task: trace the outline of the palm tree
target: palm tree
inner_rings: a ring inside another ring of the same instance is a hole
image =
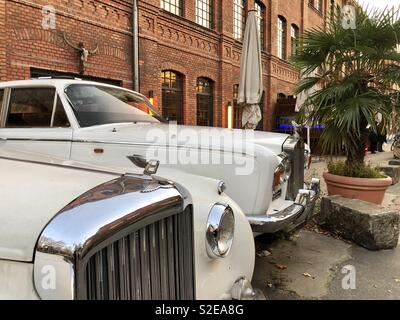
[[[399,108],[399,92],[393,89],[400,84],[400,54],[396,49],[400,39],[400,28],[399,11],[394,9],[387,9],[381,12],[376,11],[368,13],[358,6],[355,13],[355,28],[344,28],[341,15],[337,14],[335,18],[326,23],[326,27],[316,28],[305,31],[299,42],[297,53],[292,58],[292,63],[306,75],[299,83],[296,95],[314,88],[320,88],[307,98],[300,112],[301,121],[324,124],[326,128],[322,134],[320,143],[323,151],[330,154],[336,154],[344,150],[347,158],[347,165],[364,163],[365,148],[368,135],[368,127],[378,130],[376,122],[377,117],[381,118],[384,124],[389,123],[393,111]]]

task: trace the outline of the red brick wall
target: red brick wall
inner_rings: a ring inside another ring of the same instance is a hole
[[[143,0],[139,2],[140,68],[140,89],[143,94],[153,91],[160,108],[161,104],[161,96],[160,75],[162,70],[171,69],[184,74],[184,114],[185,124],[196,124],[196,81],[197,77],[205,76],[215,81],[215,93],[214,106],[215,114],[214,125],[219,126],[226,126],[226,109],[228,102],[233,100],[233,85],[238,83],[241,47],[241,43],[233,39],[233,0],[227,0],[215,1],[214,22],[215,29],[211,30],[198,26],[195,22],[195,0],[184,0],[184,17],[178,17],[160,9],[160,0]],[[290,53],[290,27],[293,22],[302,29],[312,26],[323,24],[323,14],[318,13],[308,5],[308,0],[277,1],[263,0],[266,9],[265,20],[265,37],[266,49],[262,54],[264,73],[264,82],[265,96],[263,109],[264,117],[264,128],[270,130],[274,128],[274,111],[278,93],[283,93],[288,96],[292,94],[299,77],[298,73],[288,62],[277,58],[277,15],[283,15],[287,21],[287,52]],[[248,8],[252,8],[255,0],[248,0]]]
[[[89,57],[85,74],[98,77],[119,80],[123,81],[123,86],[132,87],[132,75],[131,50],[132,44],[131,21],[131,8],[130,1],[117,0],[113,1],[73,0],[37,0],[33,1],[19,0],[7,0],[5,5],[6,51],[6,74],[0,74],[2,80],[24,79],[30,77],[30,68],[33,67],[58,71],[79,73],[79,55],[77,51],[66,45],[60,32],[65,32],[70,41],[76,44],[82,41],[87,49],[92,49],[99,45],[98,53]],[[56,29],[45,30],[42,26],[43,15],[42,6],[51,4],[56,10]],[[0,0],[0,18],[2,14],[1,9],[5,0]],[[0,21],[0,40],[2,34]],[[0,55],[4,52],[0,46]]]
[[[0,80],[5,78],[6,76],[6,44],[5,13],[5,0],[0,0]]]
[[[131,0],[0,0],[0,80],[29,79],[31,67],[57,71],[79,73],[79,54],[63,42],[60,32],[65,32],[70,40],[76,44],[82,41],[88,49],[100,45],[97,54],[90,56],[85,71],[86,75],[123,81],[124,87],[132,87],[132,41]],[[198,77],[207,77],[214,81],[214,125],[219,126],[226,126],[226,109],[228,102],[233,100],[233,85],[238,83],[241,43],[233,39],[233,0],[214,1],[215,5],[213,31],[195,24],[195,0],[184,0],[184,17],[177,17],[160,9],[160,0],[139,0],[139,41],[140,91],[146,96],[150,90],[154,92],[155,100],[161,107],[162,100],[160,77],[162,70],[171,69],[179,72],[184,75],[184,120],[186,124],[196,124],[196,81]],[[290,26],[293,22],[303,30],[309,27],[322,24],[322,16],[308,5],[308,0],[261,0],[266,9],[265,20],[265,50],[262,54],[264,73],[265,98],[263,107],[264,119],[264,128],[271,130],[274,126],[274,110],[278,93],[291,95],[298,80],[298,74],[287,61],[277,59],[277,16],[282,14],[287,20],[287,52],[290,52]],[[53,5],[56,10],[56,30],[43,30],[42,25],[42,5]],[[252,8],[254,0],[248,0],[248,8]],[[324,11],[327,6],[328,0],[324,0]]]

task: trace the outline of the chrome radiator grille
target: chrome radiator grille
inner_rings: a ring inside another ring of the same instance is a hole
[[[291,200],[295,200],[299,190],[304,187],[304,165],[305,167],[304,158],[304,154],[305,148],[304,143],[302,139],[298,140],[294,139],[289,141],[285,142],[284,147],[284,151],[290,156],[291,162],[291,175],[288,184],[287,199]]]
[[[158,299],[169,300],[190,300],[195,298],[194,274],[193,231],[193,217],[190,205],[185,211],[159,220],[113,242],[93,255],[88,261],[85,270],[85,277],[84,286],[86,299],[93,300],[154,300]]]

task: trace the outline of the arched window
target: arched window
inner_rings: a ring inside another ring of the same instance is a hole
[[[177,15],[182,16],[182,0],[161,0],[160,7],[161,5],[161,8],[169,12]]]
[[[175,71],[167,70],[162,72],[161,76],[162,90],[162,113],[165,119],[169,121],[177,121],[178,124],[183,124],[183,76]]]
[[[278,16],[278,38],[277,36],[278,41],[277,45],[278,51],[278,57],[285,60],[287,58],[286,53],[286,20],[284,17],[280,16]]]
[[[297,48],[297,40],[299,36],[299,29],[296,24],[292,24],[291,27],[291,53],[293,56],[296,52]]]
[[[278,93],[277,97],[279,101],[281,99],[286,99],[286,95],[283,93]]]
[[[265,46],[264,42],[265,32],[264,33],[265,25],[265,20],[264,22],[265,16],[265,6],[259,1],[255,1],[255,9],[257,13],[257,23],[259,28],[260,38],[261,48],[263,51]]]
[[[197,81],[197,126],[213,126],[213,115],[214,87],[213,83],[210,79],[204,78],[198,78]]]
[[[213,28],[213,0],[196,0],[196,22],[202,26],[209,28]]]
[[[246,2],[245,0],[234,0],[233,5],[233,30],[234,38],[237,40],[241,41],[243,38],[245,28],[246,16],[246,12],[245,8]]]

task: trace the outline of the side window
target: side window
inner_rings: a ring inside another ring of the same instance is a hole
[[[59,97],[57,97],[57,100],[56,109],[54,114],[53,125],[51,126],[56,127],[70,127],[70,124],[66,114],[62,103]]]
[[[55,90],[54,88],[16,88],[11,90],[8,114],[6,123],[6,127],[17,127],[21,128],[28,127],[50,127],[51,123],[52,113],[54,104]]]

